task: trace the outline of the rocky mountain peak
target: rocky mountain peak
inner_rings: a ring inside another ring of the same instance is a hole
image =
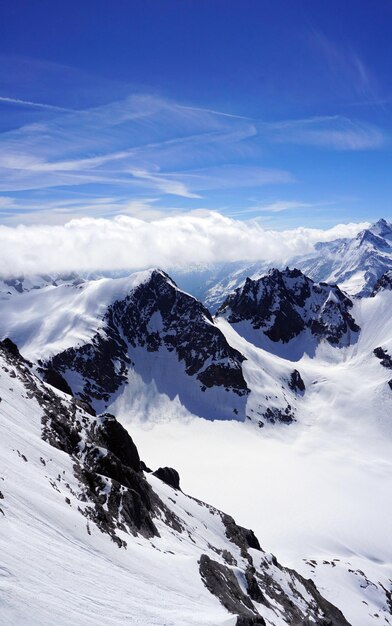
[[[359,329],[349,311],[353,306],[352,302],[337,286],[321,282],[316,284],[299,270],[286,268],[284,271],[273,269],[258,280],[247,279],[244,286],[228,297],[216,314],[224,317],[232,324],[248,321],[255,330],[259,330],[273,341],[286,343],[308,328],[316,339],[325,339],[332,344],[336,344],[343,340],[349,341],[350,333],[356,333]]]
[[[388,222],[383,217],[370,226],[369,230],[373,233],[383,238],[392,238],[392,224]]]
[[[365,229],[358,234],[356,240],[358,247],[368,245],[378,250],[390,250],[391,248],[389,244],[386,240],[383,235],[375,233],[372,229]]]
[[[196,386],[194,392],[189,392],[191,397],[215,387],[231,392],[226,396],[228,403],[232,392],[237,398],[230,410],[233,418],[240,414],[238,398],[246,398],[249,391],[242,372],[243,355],[230,346],[223,334],[214,324],[211,315],[201,302],[178,288],[173,280],[163,270],[153,270],[142,275],[136,286],[109,305],[103,318],[101,327],[89,341],[82,345],[70,348],[57,354],[45,364],[46,368],[57,371],[63,377],[76,395],[95,409],[104,410],[109,406],[111,397],[127,384],[129,371],[134,370],[145,378],[154,368],[154,358],[167,368],[176,367],[178,363],[189,383]],[[176,393],[183,397],[183,404],[188,404],[180,384],[177,390],[177,380],[171,381],[160,372],[156,373],[162,381],[163,389],[171,396]],[[80,375],[83,380],[82,390],[79,382],[75,385],[75,380],[80,380]]]

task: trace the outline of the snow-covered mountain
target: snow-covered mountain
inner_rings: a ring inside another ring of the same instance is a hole
[[[152,474],[140,460],[139,453],[131,437],[112,415],[91,416],[72,398],[39,380],[11,341],[6,340],[0,344],[0,554],[1,623],[35,626],[81,624],[201,625],[273,626],[304,624],[350,626],[343,614],[320,594],[313,582],[280,565],[274,556],[263,551],[253,532],[236,524],[232,517],[181,492],[177,471],[163,467]]]
[[[180,287],[202,301],[211,312],[215,313],[227,296],[243,284],[248,277],[256,279],[265,274],[271,267],[271,263],[265,262],[248,263],[246,262],[233,262],[229,263],[219,263],[203,266],[197,266],[189,268],[169,268],[168,272],[175,280]]]
[[[283,562],[316,582],[323,596],[340,609],[353,626],[391,623],[392,563],[389,520],[392,509],[392,428],[391,424],[392,296],[387,275],[371,298],[351,299],[335,284],[315,283],[299,270],[274,270],[257,280],[251,280],[228,297],[215,319],[199,301],[183,291],[162,271],[152,270],[120,278],[37,288],[1,301],[0,337],[11,337],[32,364],[20,366],[43,392],[49,388],[62,404],[52,404],[51,419],[67,406],[74,407],[71,422],[76,422],[76,432],[71,432],[73,463],[97,462],[104,477],[110,427],[127,436],[106,413],[110,411],[142,447],[145,462],[155,467],[171,465],[180,469],[182,484],[201,499],[215,501],[221,510],[232,510],[241,523],[251,525]],[[200,587],[200,567],[192,578],[185,566],[178,570],[182,585],[171,572],[167,576],[172,614],[163,622],[155,605],[143,614],[148,584],[160,585],[161,570],[151,578],[154,559],[138,545],[131,557],[137,562],[140,556],[147,569],[131,570],[135,592],[127,599],[142,624],[236,623],[224,613],[213,613]],[[124,561],[97,544],[86,549],[71,513],[64,533],[76,541],[72,549],[79,566],[85,557],[101,571],[110,561],[121,580],[117,587],[125,595]],[[20,396],[11,391],[20,375],[8,363],[3,393],[10,403],[17,396],[30,403],[35,399],[19,387]],[[148,473],[145,480],[168,508],[180,501],[155,477]],[[191,512],[198,520],[195,532],[203,536],[206,507],[193,511],[183,499],[180,519],[189,521]],[[196,588],[203,611],[199,623],[191,610],[181,614],[179,596],[186,596],[194,608]],[[267,624],[306,623],[263,612],[251,596],[252,603]],[[14,404],[15,412],[8,415],[5,430],[10,429],[10,421],[35,414],[30,405]],[[147,511],[165,542],[167,553],[174,552],[172,530],[159,530],[157,517]],[[109,527],[121,539],[127,540],[115,523],[124,510],[117,508]],[[54,483],[63,498],[73,499],[62,491],[61,470],[54,469]],[[86,575],[87,597],[97,598],[90,573]],[[14,442],[9,446],[29,459],[32,451]],[[218,568],[213,576],[231,581],[231,575]],[[45,443],[57,445],[63,426]],[[117,590],[106,574],[102,579],[116,597]],[[45,509],[58,510],[45,491]],[[64,521],[54,520],[49,513],[49,527],[58,529]],[[23,439],[24,421],[17,423],[17,436]],[[104,501],[104,512],[97,514],[98,523],[110,512]],[[78,494],[78,487],[66,472],[69,486]],[[156,536],[140,538],[136,541],[157,543]],[[152,548],[163,568],[166,557]],[[210,545],[231,551],[215,538]],[[243,592],[247,573],[237,579]],[[118,613],[118,606],[107,598],[107,606]],[[28,440],[38,450],[39,446],[28,430]],[[280,578],[284,592],[293,588]],[[85,447],[84,427],[91,435]],[[171,481],[177,474],[164,471]],[[41,420],[43,407],[36,409]],[[102,505],[102,492],[96,501]]]
[[[14,339],[27,357],[40,364],[43,374],[55,371],[62,376],[75,395],[93,407],[94,411],[115,410],[120,405],[128,411],[140,413],[142,408],[146,415],[159,419],[161,410],[170,410],[170,402],[175,399],[179,410],[186,414],[195,414],[213,419],[244,419],[246,400],[249,390],[242,373],[243,356],[229,345],[221,331],[216,327],[208,310],[193,297],[178,289],[173,281],[162,271],[152,270],[134,274],[126,278],[97,280],[74,286],[66,285],[37,290],[4,303],[0,334]],[[157,396],[163,398],[167,405],[157,404]]]
[[[299,268],[309,277],[318,282],[336,283],[345,291],[351,295],[370,295],[378,279],[386,272],[392,269],[392,224],[381,218],[380,220],[362,231],[354,238],[343,238],[328,242],[316,242],[313,253],[294,257],[281,264],[266,261],[250,262],[242,261],[197,265],[190,267],[168,267],[166,270],[182,290],[193,295],[200,301],[214,314],[228,296],[238,288],[243,286],[247,278],[256,280],[263,276],[273,267],[282,270],[287,266]],[[105,278],[123,278],[130,274],[127,270],[113,272],[49,275],[40,275],[0,279],[0,299],[8,298],[13,295],[23,293],[32,289],[38,289],[49,285],[74,284]]]
[[[263,261],[254,263],[242,262],[219,264],[203,267],[195,267],[187,270],[173,268],[170,273],[174,276],[180,287],[195,295],[214,313],[229,295],[236,289],[243,286],[248,277],[255,281],[265,274],[274,266],[282,270],[287,265],[301,269],[303,273],[317,282],[325,282],[337,284],[350,295],[370,295],[375,284],[382,275],[392,268],[392,225],[383,218],[353,238],[343,238],[328,242],[316,242],[314,251],[310,254],[294,257],[281,266]]]
[[[300,348],[304,352],[314,351],[317,344],[323,339],[333,345],[348,345],[355,342],[360,329],[350,313],[354,303],[336,286],[325,283],[315,283],[298,269],[281,271],[273,268],[268,274],[257,280],[247,279],[243,287],[238,289],[228,297],[218,310],[217,317],[224,317],[242,335],[253,338],[254,344],[266,347],[273,342],[279,344],[279,349],[296,338],[296,349]]]
[[[248,419],[262,426],[267,422],[294,422],[304,392],[300,371],[289,361],[306,353],[313,354],[321,338],[340,347],[355,342],[359,330],[350,313],[352,302],[335,286],[317,285],[297,270],[273,271],[258,281],[248,279],[243,289],[228,298],[214,321],[207,309],[193,297],[179,289],[167,274],[159,270],[148,270],[125,278],[97,280],[81,284],[49,287],[24,294],[3,304],[0,336],[13,338],[25,356],[38,364],[38,371],[45,380],[75,395],[95,412],[114,411],[119,417],[158,421],[174,417],[188,418],[195,415],[209,419]],[[277,372],[257,357],[254,375],[249,373],[255,358],[245,358],[233,337],[227,338],[217,323],[222,318],[227,319],[240,337],[245,337],[255,344],[289,357]]]
[[[328,243],[318,243],[315,247],[315,252],[308,256],[298,259],[298,265],[302,271],[315,280],[338,283],[343,289],[354,295],[369,296],[378,279],[386,272],[392,268],[392,224],[381,219],[369,228],[362,231],[353,239],[343,239]],[[291,262],[296,264],[297,258]]]
[[[12,296],[34,290],[49,286],[56,286],[64,284],[71,285],[77,285],[82,283],[83,279],[77,274],[72,272],[53,275],[31,275],[15,277],[3,278],[0,279],[0,300],[9,298]]]

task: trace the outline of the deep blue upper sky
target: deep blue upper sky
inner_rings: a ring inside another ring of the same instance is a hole
[[[63,222],[77,215],[106,216],[122,213],[150,219],[165,212],[213,209],[240,219],[259,217],[269,226],[310,225],[323,227],[341,221],[360,221],[392,216],[391,131],[392,1],[320,0],[135,0],[31,1],[15,0],[0,3],[0,218],[3,223]]]

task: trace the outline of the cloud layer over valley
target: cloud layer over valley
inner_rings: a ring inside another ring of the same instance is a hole
[[[284,262],[295,255],[310,252],[317,241],[330,241],[340,237],[351,237],[369,224],[362,223],[341,224],[327,230],[300,228],[281,231],[267,230],[256,220],[243,221],[232,219],[215,212],[196,211],[185,214],[162,217],[148,221],[126,216],[118,216],[112,219],[83,218],[72,220],[64,225],[0,226],[0,274],[5,277],[47,272],[133,270],[155,266],[166,267],[244,260],[254,261],[258,260]]]

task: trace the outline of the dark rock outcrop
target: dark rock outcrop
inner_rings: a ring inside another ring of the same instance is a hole
[[[248,551],[250,548],[261,551],[261,548],[258,540],[253,531],[238,525],[231,516],[221,512],[222,521],[226,530],[226,535],[230,541],[237,545],[240,550],[243,557],[248,559]]]
[[[222,306],[218,309],[217,316],[223,316],[233,325],[247,320],[253,328],[262,332],[273,342],[287,343],[307,329],[317,340],[324,339],[334,345],[350,339],[350,333],[356,333],[360,330],[350,313],[353,303],[337,286],[324,283],[315,283],[298,269],[287,269],[283,271],[272,269],[264,276],[257,280],[247,279],[243,287],[238,289],[226,299]]]
[[[290,377],[288,385],[291,390],[297,393],[304,393],[305,389],[305,385],[303,380],[298,370],[294,369],[290,376]]]
[[[295,415],[292,409],[291,405],[287,405],[287,406],[283,408],[273,407],[268,407],[263,414],[264,419],[266,419],[269,423],[273,424],[277,423],[290,424],[295,421]]]
[[[236,622],[243,626],[257,624],[261,626],[265,626],[265,621],[257,612],[249,596],[243,592],[235,575],[232,569],[212,559],[208,555],[202,554],[199,563],[199,569],[200,575],[205,585],[210,592],[219,599],[221,603],[230,613],[238,615],[241,620]]]
[[[175,469],[168,467],[161,467],[152,474],[157,477],[165,483],[177,490],[181,489],[180,488],[180,478],[178,473]]]
[[[41,374],[44,381],[52,386],[65,393],[72,396],[72,391],[70,387],[67,382],[61,374],[52,368],[40,368],[39,373]]]
[[[274,557],[262,553],[260,566],[255,567],[251,556],[248,554],[249,564],[246,568],[244,578],[246,586],[246,594],[241,588],[232,567],[220,563],[204,554],[199,559],[199,569],[202,580],[209,591],[218,598],[221,603],[228,611],[237,616],[236,625],[258,624],[262,625],[266,623],[254,603],[264,606],[280,615],[283,620],[292,626],[350,626],[341,611],[324,598],[320,594],[312,580],[306,579],[293,570],[282,567]],[[284,590],[284,582],[287,578],[293,595],[291,599]]]
[[[16,344],[9,338],[5,338],[4,340],[0,341],[0,344],[3,349],[12,357],[21,358],[21,356],[18,348]]]
[[[376,347],[373,352],[376,357],[380,360],[380,364],[384,367],[388,369],[392,369],[392,358],[388,353],[386,350],[381,347]]]

